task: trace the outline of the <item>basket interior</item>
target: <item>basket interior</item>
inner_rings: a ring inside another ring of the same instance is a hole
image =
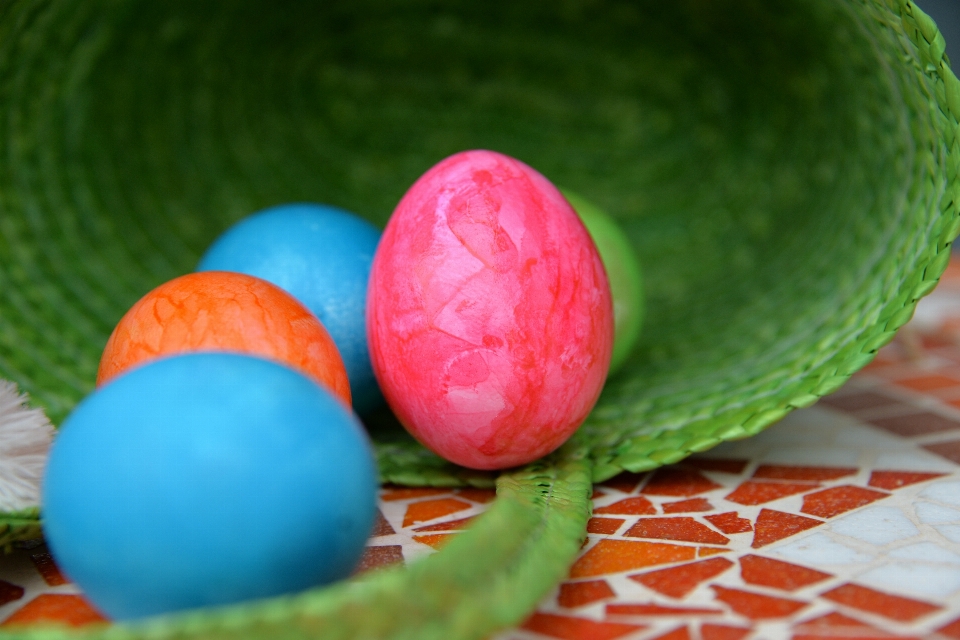
[[[728,0],[511,2],[353,0],[349,2],[123,3],[54,3],[45,6],[11,5],[2,26],[0,201],[0,375],[15,380],[58,422],[93,386],[99,354],[114,324],[134,301],[162,281],[192,270],[205,246],[230,223],[262,207],[289,201],[320,201],[347,208],[383,225],[406,188],[433,163],[464,148],[488,148],[515,156],[609,211],[625,228],[644,264],[647,316],[640,345],[623,371],[609,381],[599,404],[579,436],[600,462],[613,463],[633,443],[663,432],[694,433],[684,428],[726,416],[748,417],[822,387],[830,361],[862,344],[940,237],[940,201],[947,184],[938,110],[920,64],[903,62],[914,46],[886,25],[900,19],[880,2]]]

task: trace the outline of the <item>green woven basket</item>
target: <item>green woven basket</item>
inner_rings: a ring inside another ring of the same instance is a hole
[[[61,0],[0,3],[0,376],[16,381],[58,423],[92,387],[100,351],[115,322],[136,299],[158,283],[193,269],[202,250],[223,228],[254,210],[284,201],[320,201],[346,207],[382,225],[407,187],[434,162],[465,148],[487,148],[513,155],[618,217],[644,262],[648,313],[640,346],[576,436],[551,458],[497,477],[448,465],[409,440],[387,413],[370,420],[384,481],[415,485],[497,485],[499,500],[471,529],[424,562],[296,596],[94,630],[24,631],[28,637],[179,638],[479,638],[520,621],[565,573],[584,536],[591,484],[620,472],[653,469],[730,439],[747,437],[845,383],[910,317],[917,301],[937,284],[960,226],[960,83],[948,67],[944,41],[933,22],[908,0],[725,0],[510,2],[357,0],[321,3]],[[0,518],[0,544],[37,535],[36,511]]]

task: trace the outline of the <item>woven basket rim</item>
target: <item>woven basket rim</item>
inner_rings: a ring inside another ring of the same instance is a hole
[[[803,378],[803,388],[791,388],[748,410],[734,410],[676,429],[629,440],[611,456],[576,440],[555,457],[525,471],[527,485],[509,485],[510,473],[501,477],[497,505],[508,495],[532,491],[523,507],[540,514],[534,519],[544,528],[551,496],[535,495],[543,473],[563,467],[570,473],[557,484],[557,492],[570,491],[586,503],[590,481],[600,481],[624,470],[638,472],[666,465],[725,441],[754,435],[795,409],[805,407],[840,387],[852,374],[866,365],[912,315],[918,300],[934,288],[948,263],[951,245],[960,228],[960,176],[947,175],[948,184],[940,203],[939,239],[902,279],[896,295],[871,325],[845,347]],[[349,597],[347,587],[330,593],[312,592],[301,598],[270,600],[227,617],[215,610],[193,617],[172,617],[154,627],[117,627],[84,631],[25,632],[25,637],[158,637],[241,633],[255,635],[279,630],[308,633],[315,619],[336,618],[339,609],[374,604],[369,598],[381,588],[406,596],[412,591],[411,578],[394,571],[371,577]],[[960,82],[949,66],[943,39],[932,20],[908,0],[874,0],[900,15],[904,33],[916,51],[918,68],[931,88],[944,122],[941,134],[952,156],[947,166],[960,168],[960,145],[955,144],[960,113]],[[424,453],[388,443],[380,448],[382,480],[401,484],[490,486],[495,482],[492,476],[438,465]],[[0,543],[6,545],[37,533],[36,512],[0,515],[0,522],[9,525]],[[507,598],[489,603],[490,631],[516,620],[518,613],[507,582],[499,595]],[[560,541],[568,543],[582,536],[586,510],[562,519]],[[459,553],[483,554],[483,539],[435,555],[444,563],[455,564]],[[463,628],[452,618],[440,637],[458,637]],[[404,458],[408,464],[394,464],[387,457]],[[538,588],[549,588],[549,580],[538,579]],[[555,564],[546,575],[553,581],[556,568]],[[513,577],[505,570],[504,581]]]

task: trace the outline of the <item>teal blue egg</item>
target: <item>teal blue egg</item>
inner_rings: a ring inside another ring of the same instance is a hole
[[[311,203],[296,203],[270,207],[245,218],[228,229],[208,248],[197,267],[198,271],[220,270],[241,272],[264,279],[284,289],[298,299],[319,318],[333,339],[341,355],[349,378],[354,409],[362,415],[379,406],[383,400],[371,364],[366,335],[366,297],[371,265],[381,231],[365,220],[341,208]]]
[[[43,488],[45,534],[56,561],[100,610],[113,619],[130,619],[173,611],[225,604],[296,592],[345,577],[356,567],[374,520],[377,480],[371,447],[357,418],[331,393],[303,375],[278,364],[250,356],[221,353],[200,353],[160,359],[117,377],[85,399],[65,421],[51,451]]]

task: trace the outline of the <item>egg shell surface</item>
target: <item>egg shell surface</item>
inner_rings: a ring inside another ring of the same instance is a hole
[[[363,414],[379,406],[383,401],[370,361],[365,328],[366,296],[370,269],[381,231],[365,220],[347,211],[332,206],[308,203],[293,203],[270,207],[245,218],[228,229],[209,247],[198,264],[197,271],[235,271],[262,278],[284,289],[299,300],[319,318],[337,345],[349,378],[354,411]]]
[[[626,363],[640,336],[645,306],[641,265],[624,230],[610,215],[588,200],[563,188],[563,194],[575,209],[593,239],[603,261],[610,284],[613,301],[615,329],[613,351],[609,372],[611,376]]]
[[[402,424],[424,445],[453,463],[477,469],[505,468],[530,462],[558,448],[584,420],[600,395],[611,357],[614,324],[610,288],[596,247],[574,210],[555,187],[537,171],[515,159],[495,152],[479,150],[452,155],[426,172],[404,195],[385,229],[374,260],[369,291],[367,325],[373,366],[386,399]]]
[[[262,356],[288,365],[306,374],[327,387],[349,405],[351,398],[348,377],[337,346],[318,318],[294,297],[279,287],[262,279],[239,273],[220,271],[210,271],[185,275],[169,281],[152,290],[131,307],[114,329],[101,356],[97,379],[98,386],[131,368],[162,356],[201,351],[226,351]]]
[[[347,576],[359,560],[374,520],[377,485],[375,464],[366,434],[352,412],[322,386],[289,368],[260,358],[226,353],[204,353],[162,358],[115,378],[82,401],[64,423],[53,444],[43,484],[44,532],[55,560],[100,610],[113,619],[126,619],[295,592]]]

